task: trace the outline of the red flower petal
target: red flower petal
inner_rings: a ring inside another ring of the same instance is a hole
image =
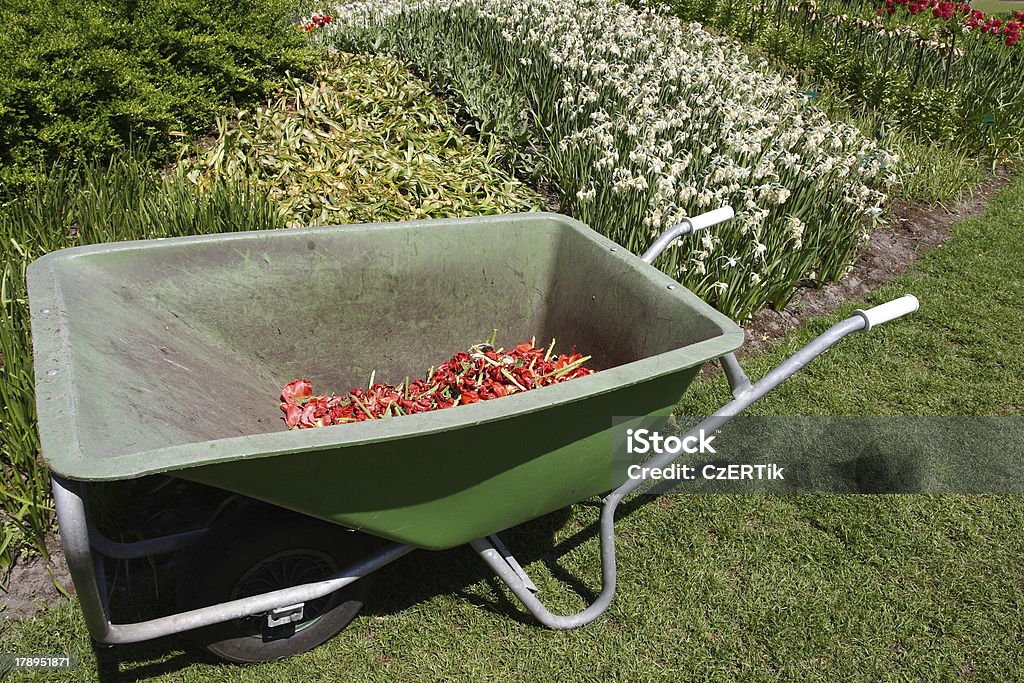
[[[307,399],[312,396],[313,390],[312,383],[306,379],[298,379],[289,383],[282,389],[281,396],[281,400],[287,404],[303,403]]]
[[[285,412],[285,421],[289,428],[293,428],[297,426],[302,412],[300,408],[294,405],[286,405],[282,404]]]

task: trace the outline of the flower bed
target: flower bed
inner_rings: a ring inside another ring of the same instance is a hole
[[[1022,15],[989,16],[965,3],[942,0],[768,0],[757,5],[746,0],[664,0],[665,5],[684,18],[699,20],[747,41],[811,81],[828,81],[852,96],[853,102],[871,109],[887,124],[906,130],[922,141],[946,144],[974,155],[981,151],[1020,157],[1024,105],[1024,82],[1019,75],[1024,63],[1024,51],[1019,44]]]
[[[944,28],[949,31],[951,41],[955,40],[957,33],[967,33],[976,29],[980,34],[989,36],[1009,47],[1016,45],[1020,40],[1021,24],[1024,19],[1024,11],[1014,11],[1012,19],[1002,19],[973,8],[969,3],[955,3],[948,0],[885,0],[883,5],[876,8],[876,14],[880,16],[894,16],[898,15],[914,17],[921,15],[925,21],[919,23],[926,28],[935,28],[934,20],[945,23]]]
[[[638,9],[610,0],[377,0],[331,8],[332,21],[313,32],[322,40],[350,50],[376,50],[396,53],[451,88],[479,120],[498,122],[490,133],[497,137],[514,134],[517,119],[532,145],[543,152],[539,175],[557,186],[564,210],[637,253],[643,250],[658,232],[686,216],[731,203],[737,210],[737,219],[726,227],[684,240],[658,264],[732,317],[744,318],[765,304],[783,305],[801,281],[834,279],[845,273],[859,244],[865,239],[869,218],[881,212],[891,156],[847,125],[832,122],[797,93],[793,82],[751,64],[732,43],[650,9]],[[512,102],[521,107],[516,118],[500,111]]]

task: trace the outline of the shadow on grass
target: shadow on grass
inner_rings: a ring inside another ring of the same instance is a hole
[[[478,607],[526,625],[542,628],[507,590],[469,546],[463,546],[447,551],[415,552],[374,573],[375,587],[361,612],[363,616],[392,616],[439,595],[451,595]],[[572,515],[568,507],[501,533],[501,538],[523,566],[540,561],[555,579],[588,603],[596,599],[598,591],[584,580],[564,568],[559,560],[597,536],[600,501],[588,500],[576,505],[594,510],[593,519],[573,535],[556,543],[555,536]],[[185,633],[142,643],[112,647],[94,647],[97,660],[97,673],[100,681],[143,681],[157,676],[171,674],[195,664],[217,664],[227,667],[240,666],[221,661],[192,643]],[[169,591],[158,591],[160,584],[173,585],[174,561],[155,567],[143,561],[134,561],[131,571],[122,571],[115,582],[116,596],[112,601],[113,618],[119,622],[143,620],[169,613],[175,608]],[[638,496],[619,505],[617,519],[627,517],[653,498],[649,496]],[[485,599],[468,588],[485,580],[493,597]]]

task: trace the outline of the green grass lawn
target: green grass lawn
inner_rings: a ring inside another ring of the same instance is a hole
[[[990,14],[1011,13],[1015,11],[1024,9],[1024,3],[1020,0],[973,0],[970,4],[975,8]]]
[[[566,633],[543,630],[517,609],[469,549],[411,555],[379,573],[376,596],[349,629],[316,651],[270,665],[242,667],[213,663],[176,638],[120,649],[120,668],[131,680],[198,681],[455,679],[604,680],[1009,680],[1019,677],[1020,633],[1024,632],[1024,580],[1019,567],[1024,548],[1024,507],[1018,497],[896,496],[678,496],[628,501],[618,523],[620,579],[617,598],[607,614],[590,627]],[[1024,387],[1021,331],[1024,309],[1024,178],[1019,178],[996,198],[985,215],[958,226],[955,238],[875,297],[878,302],[909,291],[922,299],[922,310],[916,316],[849,339],[758,407],[760,413],[905,414],[1019,414]],[[575,611],[584,604],[566,585],[592,598],[598,575],[595,505],[581,504],[506,533],[505,540],[528,566],[554,611]],[[69,601],[36,619],[8,629],[1,638],[4,652],[71,653],[82,660],[73,680],[96,680],[96,665],[77,605]],[[811,323],[747,366],[755,377],[845,313]],[[681,407],[688,412],[708,411],[727,397],[723,378],[698,384]]]

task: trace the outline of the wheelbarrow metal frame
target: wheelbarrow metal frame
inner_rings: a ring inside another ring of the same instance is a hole
[[[53,475],[52,488],[64,552],[90,634],[97,643],[107,645],[125,644],[149,640],[206,626],[307,602],[333,593],[414,550],[412,546],[390,544],[327,579],[141,622],[126,624],[115,624],[110,621],[109,598],[105,589],[103,557],[130,558],[172,552],[187,547],[207,531],[202,529],[129,543],[117,543],[101,535],[90,522],[84,484]],[[101,548],[116,553],[107,555]]]

